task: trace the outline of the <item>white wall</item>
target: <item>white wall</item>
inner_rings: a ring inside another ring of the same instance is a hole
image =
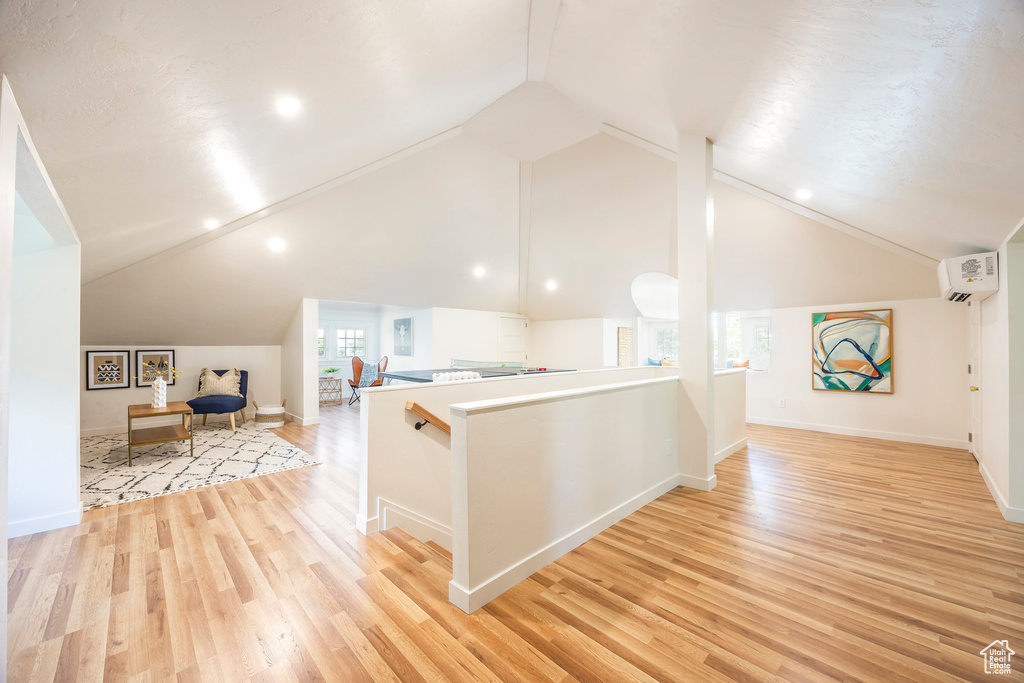
[[[414,309],[389,306],[382,306],[380,313],[380,354],[389,358],[388,371],[401,370],[430,369],[434,367],[433,342],[433,310],[429,308],[423,309]],[[413,318],[413,356],[396,356],[394,352],[394,320],[404,318]]]
[[[432,352],[434,368],[448,368],[453,358],[465,360],[482,361],[498,361],[498,319],[501,314],[497,312],[443,308],[433,308],[433,345]]]
[[[585,370],[617,366],[617,326],[631,327],[633,323],[632,319],[617,319],[587,318],[571,320],[531,321],[529,325],[529,365],[541,367]]]
[[[967,448],[968,416],[967,394],[969,385],[966,370],[969,356],[967,308],[933,298],[844,305],[778,309],[771,310],[772,342],[772,367],[769,373],[747,372],[747,413],[749,422],[959,448]],[[892,395],[817,391],[811,390],[811,315],[817,311],[893,308],[893,378],[895,391]],[[779,400],[786,400],[785,408],[778,406]]]
[[[721,182],[714,182],[715,219],[714,308],[718,311],[726,311],[848,304],[874,300],[936,297],[935,264],[927,265],[862,240]]]
[[[318,301],[314,299],[301,299],[286,330],[281,346],[281,370],[280,391],[283,398],[287,400],[286,409],[288,418],[303,425],[310,425],[319,423],[318,381],[317,328],[319,313]]]
[[[714,434],[715,442],[715,463],[719,462],[747,445],[746,430],[746,369],[735,370],[715,370],[715,387]]]
[[[14,256],[11,356],[12,366],[10,385],[10,450],[9,461],[8,538],[77,524],[81,517],[79,489],[79,388],[82,383],[82,366],[78,349],[80,301],[75,295],[80,281],[80,245],[74,244]]]
[[[1022,403],[1014,372],[1019,372],[1019,349],[1024,336],[1021,324],[1024,313],[1024,245],[1010,238],[999,249],[999,291],[981,303],[980,323],[981,327],[980,372],[979,379],[981,398],[981,438],[976,450],[980,471],[1004,517],[1011,521],[1024,523],[1024,441],[1014,436],[1020,434],[1024,420],[1019,414]]]
[[[451,602],[470,613],[539,569],[677,485],[676,418],[677,377],[671,376],[653,379],[452,406],[452,484],[453,578],[448,589]]]
[[[84,364],[85,352],[89,350],[130,350],[131,376],[138,376],[135,351],[142,349],[173,349],[175,353],[175,367],[184,374],[166,389],[168,401],[186,401],[192,399],[197,392],[201,368],[222,369],[236,368],[248,371],[247,417],[254,420],[255,410],[253,402],[270,405],[281,403],[281,346],[171,346],[135,347],[128,345],[107,346],[82,346],[80,355]],[[124,432],[127,426],[127,406],[133,404],[149,404],[152,394],[151,387],[137,387],[133,379],[130,387],[122,389],[87,390],[83,382],[81,389],[81,434],[85,436]],[[145,421],[148,426],[180,422],[180,418],[172,417],[164,420],[156,419]],[[208,422],[227,421],[229,416],[209,415]]]
[[[415,401],[442,419],[448,420],[449,406],[456,403],[591,386],[671,375],[671,369],[648,367],[545,374],[438,384],[397,384],[363,391],[361,414],[360,500],[357,523],[361,531],[368,533],[397,524],[418,538],[437,541],[446,547],[450,545],[451,507],[451,458],[449,437],[428,425],[419,431],[412,428],[418,419],[405,409],[406,401]]]

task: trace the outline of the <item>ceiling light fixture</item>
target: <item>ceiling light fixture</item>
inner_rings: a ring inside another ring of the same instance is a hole
[[[484,277],[486,274],[486,269],[483,265],[479,265],[474,267],[472,273],[474,277],[479,279]]]
[[[274,237],[267,241],[267,246],[272,252],[277,253],[283,252],[287,247],[286,242],[282,239],[278,237]]]
[[[548,280],[545,284],[545,288],[549,291],[555,291],[558,286],[557,282],[554,280]]]
[[[795,194],[795,195],[798,200],[805,201],[809,200],[814,194],[808,189],[798,189]]]
[[[291,118],[299,114],[302,109],[302,104],[297,98],[290,96],[286,96],[277,100],[275,104],[275,108],[279,115],[286,118]]]
[[[220,227],[220,222],[215,219],[212,218],[205,220],[203,225],[206,229],[211,230]]]

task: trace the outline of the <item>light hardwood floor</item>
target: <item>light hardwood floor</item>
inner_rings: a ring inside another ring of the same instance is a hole
[[[962,451],[750,426],[750,446],[717,466],[719,486],[711,493],[678,488],[615,525],[469,617],[447,602],[450,558],[398,531],[363,537],[352,527],[357,495],[358,408],[325,408],[319,428],[287,426],[277,432],[300,447],[322,454],[326,464],[88,512],[80,526],[17,539],[9,542],[9,680],[268,681],[442,680],[605,681],[845,680],[916,681],[985,680],[979,650],[993,640],[1007,638],[1018,653],[1013,681],[1024,677],[1024,527],[1003,522],[969,454]]]

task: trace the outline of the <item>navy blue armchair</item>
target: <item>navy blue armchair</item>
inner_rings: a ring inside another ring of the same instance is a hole
[[[246,422],[245,408],[247,404],[247,389],[248,371],[240,370],[239,392],[242,396],[219,395],[199,397],[186,402],[193,410],[193,415],[203,415],[203,422],[205,426],[208,414],[229,414],[232,431],[236,429],[234,412],[240,412],[242,417],[242,424]],[[213,370],[218,376],[222,376],[228,370]]]

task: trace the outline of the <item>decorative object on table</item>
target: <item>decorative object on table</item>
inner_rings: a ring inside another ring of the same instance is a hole
[[[394,352],[396,356],[414,356],[413,328],[413,318],[394,319]]]
[[[318,394],[319,404],[324,406],[337,405],[343,402],[343,379],[339,377],[320,377],[318,381]]]
[[[466,370],[461,371],[443,372],[437,372],[432,374],[432,381],[438,383],[464,381],[483,378],[479,372]]]
[[[247,419],[245,413],[248,376],[248,371],[235,369],[227,370],[211,370],[204,367],[200,373],[199,390],[196,396],[187,402],[193,409],[196,415],[203,415],[203,425],[205,425],[208,414],[228,414],[232,431],[236,430],[235,413],[240,411],[243,425]]]
[[[322,370],[324,377],[335,377],[337,372],[341,371],[341,368],[332,366],[333,367],[327,367]]]
[[[119,351],[86,351],[86,389],[91,390],[120,388],[126,388],[130,386],[130,354],[128,350]]]
[[[893,394],[892,357],[893,309],[875,310],[849,311],[812,314],[812,388],[816,390]]]
[[[365,364],[363,360],[358,357],[353,357],[352,361],[353,371],[353,379],[349,383],[352,393],[349,400],[349,405],[361,400],[360,395],[360,389],[369,387],[382,386],[384,378],[379,375],[386,371],[389,357],[385,356],[374,366]]]
[[[175,385],[175,378],[172,374],[172,369],[175,364],[174,350],[135,350],[136,359],[135,366],[138,374],[134,377],[137,387],[151,386],[157,377],[161,377],[170,385]]]
[[[285,423],[285,411],[286,399],[283,398],[280,405],[266,405],[260,406],[254,399],[253,404],[256,410],[256,415],[254,421],[256,427],[263,429],[270,429],[283,427]]]
[[[152,389],[151,408],[166,408],[167,389],[168,383],[173,384],[175,380],[183,374],[172,366],[159,366],[156,361],[144,361],[137,366],[140,375],[135,377],[138,386],[144,386],[138,384],[140,377],[146,376],[150,377],[149,384]]]
[[[185,402],[177,401],[165,406],[129,405],[128,411],[127,447],[128,461],[128,467],[132,466],[133,447],[171,442],[188,440],[190,444],[190,456],[194,445],[193,436],[192,410]],[[133,420],[149,418],[173,416],[181,415],[182,421],[181,425],[170,425],[138,429],[133,427]]]
[[[257,428],[255,424],[247,423],[233,432],[214,426],[195,425],[191,450],[188,443],[170,442],[143,447],[134,446],[134,463],[130,469],[127,464],[127,442],[125,433],[110,435],[85,437],[81,439],[80,493],[84,509],[153,497],[195,488],[319,464],[321,459],[294,447],[271,431]]]

